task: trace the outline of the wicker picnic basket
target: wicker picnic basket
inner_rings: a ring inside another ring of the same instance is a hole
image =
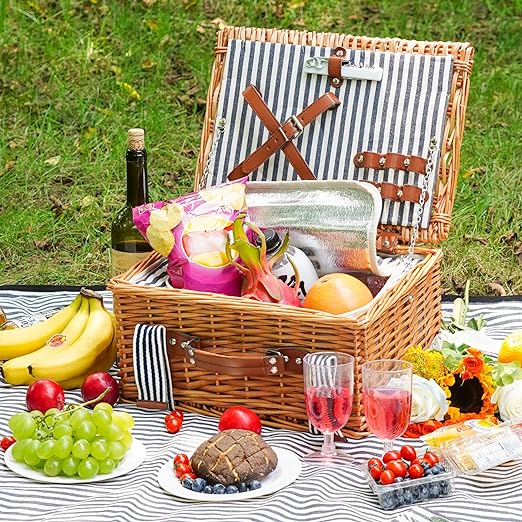
[[[322,312],[209,293],[144,286],[130,283],[130,279],[160,258],[159,254],[153,254],[125,274],[112,279],[108,285],[114,296],[114,308],[118,324],[118,359],[123,400],[134,402],[138,399],[134,374],[132,342],[137,323],[162,324],[199,339],[202,350],[233,360],[259,358],[271,369],[279,351],[298,349],[304,353],[315,350],[331,350],[348,353],[355,357],[355,384],[352,416],[342,433],[355,438],[365,435],[367,429],[362,409],[360,367],[363,362],[374,359],[399,357],[409,344],[429,344],[440,329],[440,250],[427,245],[414,251],[425,256],[399,283],[374,300],[367,310],[351,318],[341,317]],[[460,159],[460,151],[474,48],[465,43],[424,42],[281,30],[228,27],[218,33],[215,58],[208,98],[195,184],[198,188],[211,146],[227,45],[230,39],[310,45],[354,49],[454,56],[447,120],[429,228],[418,230],[418,241],[435,245],[448,236]],[[240,404],[250,407],[260,415],[265,425],[300,430],[309,429],[303,397],[303,375],[299,373],[268,371],[261,375],[236,371],[214,371],[194,364],[189,353],[184,355],[174,354],[170,361],[176,406],[183,410],[218,415],[227,407]],[[413,231],[411,227],[385,226],[384,230],[399,233],[405,253]]]

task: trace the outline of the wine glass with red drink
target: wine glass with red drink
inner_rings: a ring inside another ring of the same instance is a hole
[[[389,359],[366,362],[362,366],[363,403],[366,421],[371,432],[384,442],[383,454],[393,449],[393,441],[406,431],[411,416],[412,376],[413,365],[405,361]]]
[[[305,401],[308,417],[312,425],[323,433],[324,439],[322,449],[305,456],[304,461],[334,464],[347,463],[355,461],[352,456],[335,448],[334,439],[335,432],[344,427],[348,421],[352,410],[354,375],[354,359],[351,355],[333,352],[318,352],[307,354],[303,360]]]

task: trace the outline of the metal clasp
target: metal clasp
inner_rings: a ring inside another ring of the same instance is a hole
[[[289,356],[285,355],[280,351],[274,348],[268,348],[265,355],[268,357],[282,357],[286,364],[289,360]],[[276,361],[272,362],[274,363],[270,362],[270,364],[275,364]]]
[[[285,142],[288,142],[299,137],[303,133],[304,127],[297,117],[296,115],[291,115],[279,128],[278,126],[278,131],[281,133],[285,140]],[[292,136],[288,137],[285,133],[282,128],[285,124],[290,123],[290,121],[297,130]]]

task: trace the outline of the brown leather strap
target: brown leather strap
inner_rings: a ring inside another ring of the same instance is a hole
[[[202,349],[199,339],[188,335],[179,330],[167,328],[167,341],[169,348],[169,359],[182,356],[190,364],[199,369],[210,371],[217,374],[247,377],[260,376],[276,376],[289,373],[302,373],[302,360],[307,351],[293,347],[278,347],[272,350],[267,349],[266,353],[250,353],[238,352],[234,355],[226,354],[220,354]]]
[[[413,185],[401,185],[403,186],[385,182],[376,182],[365,180],[367,182],[372,184],[378,188],[382,198],[383,199],[402,202],[408,201],[409,202],[419,203],[422,189]],[[425,201],[429,198],[428,193],[425,196]]]
[[[249,85],[243,93],[245,99],[270,132],[268,140],[242,162],[234,168],[228,176],[229,181],[241,178],[255,170],[277,151],[282,149],[287,158],[294,168],[301,179],[316,179],[292,141],[300,135],[305,127],[327,110],[335,108],[341,103],[334,93],[326,93],[306,108],[298,116],[293,115],[284,123],[280,124],[264,101],[258,89],[253,85]]]
[[[341,47],[336,47],[333,51],[328,60],[328,75],[330,83],[334,88],[339,88],[343,82],[342,75],[342,65],[344,58],[346,55],[346,50]]]
[[[377,251],[389,254],[394,254],[398,245],[398,241],[399,237],[397,233],[382,231],[378,236],[376,242],[376,247]]]
[[[164,410],[168,408],[168,403],[164,402],[156,401],[140,400],[136,400],[136,404],[139,408],[150,409]]]
[[[413,156],[390,153],[381,154],[374,152],[367,151],[365,152],[358,152],[353,159],[354,165],[361,168],[384,169],[395,169],[422,174],[426,174],[426,168],[427,160],[418,156]]]

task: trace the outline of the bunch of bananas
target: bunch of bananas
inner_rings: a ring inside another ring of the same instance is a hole
[[[5,361],[2,368],[5,381],[13,385],[28,385],[38,379],[50,379],[60,383],[64,389],[80,388],[87,375],[96,372],[109,370],[116,359],[116,341],[114,316],[105,309],[101,295],[83,288],[73,302],[46,320],[28,327],[0,331],[0,359]]]

